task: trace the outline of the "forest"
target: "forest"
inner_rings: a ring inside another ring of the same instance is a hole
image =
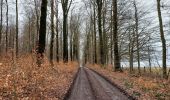
[[[170,0],[0,0],[0,100],[170,100]]]

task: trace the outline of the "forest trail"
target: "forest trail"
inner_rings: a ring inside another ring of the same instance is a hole
[[[68,100],[132,100],[134,99],[130,96],[129,96],[123,92],[118,88],[112,84],[103,77],[97,73],[87,68],[81,67],[83,68],[80,68],[77,74],[75,81],[74,81],[69,94],[67,95],[69,96],[64,99]]]

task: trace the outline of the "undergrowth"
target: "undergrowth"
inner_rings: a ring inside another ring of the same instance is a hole
[[[8,99],[13,100],[17,99],[24,100],[40,100],[45,99],[58,100],[62,100],[64,96],[69,88],[78,67],[78,63],[74,62],[69,62],[66,64],[62,62],[58,63],[54,61],[54,66],[52,67],[49,62],[47,58],[45,57],[41,66],[42,67],[38,67],[36,63],[36,55],[32,54],[27,54],[29,55],[22,56],[17,59],[16,59],[10,55],[3,57],[0,58],[0,99]]]
[[[100,65],[85,65],[87,66],[98,72],[103,75],[110,79],[111,81],[115,83],[119,86],[125,90],[131,95],[135,97],[139,100],[170,100],[170,80],[166,80],[162,78],[158,77],[149,77],[148,75],[144,75],[142,74],[141,76],[131,75],[127,70],[122,73],[118,72],[114,72],[113,67],[111,66],[106,67],[105,69],[100,67]]]

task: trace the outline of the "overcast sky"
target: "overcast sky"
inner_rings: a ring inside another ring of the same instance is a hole
[[[141,6],[145,6],[142,8],[148,9],[151,13],[152,11],[151,16],[155,16],[155,18],[157,18],[156,5],[156,0],[136,0],[138,5]],[[163,16],[166,21],[166,23],[168,19],[166,19],[168,16],[169,18],[170,16],[170,0],[162,0],[162,5],[167,6],[169,6],[169,10],[165,10],[167,11],[163,12]],[[25,17],[24,12],[23,3],[26,1],[24,0],[18,0],[19,4],[20,20],[21,22],[25,20],[23,17]],[[71,6],[75,8],[78,13],[80,9],[81,11],[82,9],[80,8],[85,7],[83,2],[82,1],[84,0],[73,0],[74,2],[75,3]],[[15,0],[9,0],[9,6],[10,14],[13,18],[14,20],[15,18],[14,19],[15,15]],[[62,18],[62,13],[61,4],[59,8],[59,12],[61,13],[59,13]],[[82,13],[86,13],[84,10]],[[28,1],[30,0],[26,0]]]

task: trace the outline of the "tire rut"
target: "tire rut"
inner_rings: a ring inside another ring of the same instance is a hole
[[[132,99],[131,99],[118,88],[109,82],[104,78],[97,73],[87,68],[80,68],[79,72],[78,72],[77,76],[73,85],[73,87],[67,100],[134,100]]]
[[[109,83],[103,78],[94,72],[86,68],[85,71],[86,71],[88,75],[88,79],[89,78],[93,89],[95,93],[94,92],[96,99],[97,100],[129,100],[129,98],[121,92],[118,90],[120,89],[118,89],[111,84]]]
[[[95,100],[94,96],[93,95],[93,91],[92,93],[91,87],[86,74],[83,68],[80,68],[80,73],[79,71],[78,76],[76,80],[75,79],[75,84],[73,85],[73,89],[72,90],[69,98],[67,99],[70,100]]]

